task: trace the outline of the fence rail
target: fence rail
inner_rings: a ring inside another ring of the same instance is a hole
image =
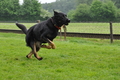
[[[68,32],[67,31],[66,36],[71,37],[78,37],[91,38],[97,38],[106,39],[110,39],[110,37],[111,39],[110,34],[104,34],[90,33],[76,33],[72,32]],[[20,30],[12,30],[4,29],[0,29],[0,32],[11,33],[17,33],[22,34],[24,33]],[[116,39],[120,39],[120,34],[113,34],[113,38]],[[60,36],[60,32],[59,31],[58,36]],[[64,35],[64,32],[62,32],[62,35]]]

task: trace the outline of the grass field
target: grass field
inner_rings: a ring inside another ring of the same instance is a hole
[[[28,59],[25,57],[28,52],[29,54],[30,48],[26,47],[25,44],[24,37],[25,35],[24,34],[4,33],[0,33],[0,79],[3,80],[119,80],[120,78],[120,41],[118,40],[114,41],[113,45],[109,43],[109,40],[101,39],[76,38],[72,37],[74,38],[67,37],[67,41],[62,41],[57,38],[54,41],[57,47],[55,50],[50,49],[52,50],[44,49],[42,48],[38,55],[40,55],[44,58],[42,61],[38,61],[36,58]]]
[[[73,32],[88,33],[105,33],[109,34],[110,32],[109,23],[70,23],[67,27],[67,32]],[[0,23],[0,29],[18,29],[15,24],[16,23]],[[116,34],[120,34],[120,23],[113,23],[113,33]],[[37,23],[22,23],[29,28],[30,27],[35,24]]]

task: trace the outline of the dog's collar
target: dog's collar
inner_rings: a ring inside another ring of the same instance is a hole
[[[52,18],[51,19],[51,20],[54,25],[54,27],[58,28],[56,29],[61,29],[61,28],[57,26],[54,22]]]
[[[53,25],[58,29],[62,29],[60,27],[56,26],[56,24]]]

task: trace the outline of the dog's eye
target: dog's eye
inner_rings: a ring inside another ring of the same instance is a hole
[[[63,17],[67,17],[67,15],[63,15]]]

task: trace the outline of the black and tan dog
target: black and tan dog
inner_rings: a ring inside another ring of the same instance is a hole
[[[61,27],[63,25],[68,25],[69,22],[70,24],[70,20],[68,19],[66,14],[62,13],[61,13],[54,11],[54,16],[48,19],[47,20],[37,24],[33,26],[27,30],[25,26],[22,24],[16,23],[16,24],[26,35],[26,40],[27,46],[28,46],[33,50],[25,57],[30,58],[31,58],[32,54],[34,54],[34,55],[38,60],[42,60],[42,57],[39,57],[37,53],[40,49],[40,48],[55,49],[55,43],[54,45],[53,40],[57,35],[58,31]],[[48,43],[48,45],[43,45],[43,43]]]

